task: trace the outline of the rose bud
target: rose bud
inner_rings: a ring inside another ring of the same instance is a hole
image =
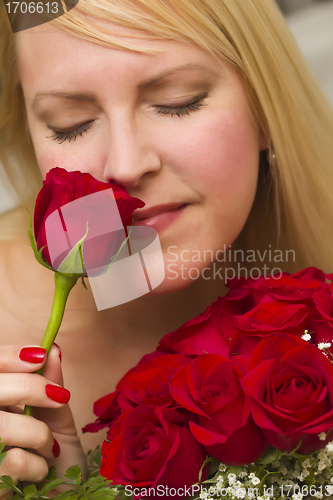
[[[34,229],[37,249],[41,254],[42,258],[51,268],[64,274],[85,275],[87,270],[97,269],[105,266],[109,263],[111,256],[115,254],[124,238],[123,226],[130,226],[132,213],[135,209],[143,207],[144,203],[139,199],[130,197],[126,191],[116,182],[105,183],[97,180],[90,174],[77,171],[70,172],[64,169],[57,167],[48,172],[42,188],[37,197],[34,216]],[[120,232],[123,237],[121,242],[117,241]],[[80,244],[84,255],[79,256]]]

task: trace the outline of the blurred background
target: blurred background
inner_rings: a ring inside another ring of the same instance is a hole
[[[278,4],[285,15],[287,22],[299,45],[310,67],[316,76],[319,82],[333,104],[333,0],[277,0]],[[15,201],[3,184],[0,179],[0,213],[10,209],[16,205]]]

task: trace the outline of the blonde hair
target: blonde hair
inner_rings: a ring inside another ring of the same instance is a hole
[[[262,154],[257,195],[249,218],[235,245],[240,248],[267,249],[269,243],[274,248],[295,250],[297,262],[285,264],[285,270],[294,271],[306,266],[317,266],[329,272],[333,270],[333,236],[330,231],[333,218],[333,113],[330,105],[307,66],[274,0],[80,0],[76,7],[63,16],[52,21],[54,27],[97,44],[129,50],[148,51],[118,37],[107,29],[106,21],[135,30],[134,37],[144,39],[168,39],[192,42],[215,55],[224,57],[236,67],[244,82],[254,117],[271,153],[271,162]],[[22,186],[33,186],[40,179],[32,146],[27,130],[22,93],[17,73],[13,36],[2,7],[0,26],[0,75],[2,90],[0,101],[0,160],[22,198]],[[19,177],[13,165],[21,167]]]

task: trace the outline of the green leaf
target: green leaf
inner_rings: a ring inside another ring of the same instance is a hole
[[[6,457],[7,453],[8,452],[1,452],[0,459],[0,465],[1,465]]]
[[[46,478],[44,478],[48,481],[51,481],[56,480],[56,468],[55,466],[51,466],[49,469],[49,472]]]
[[[23,492],[17,487],[14,484],[13,480],[10,476],[6,475],[2,475],[4,476],[0,476],[0,480],[6,485],[13,489],[16,492],[22,495],[23,497]],[[3,488],[2,484],[1,487]]]
[[[53,271],[53,269],[48,263],[43,260],[42,256],[42,252],[45,247],[45,246],[40,249],[40,251],[38,251],[35,239],[32,230],[32,217],[28,209],[25,207],[28,213],[29,217],[29,227],[28,231],[30,243],[34,253],[36,259],[40,264],[49,269]]]
[[[70,251],[56,271],[62,274],[74,277],[79,276],[85,276],[86,273],[84,263],[82,250],[82,246],[88,234],[88,222],[87,220],[86,230],[85,234],[76,244]]]
[[[25,500],[29,500],[32,499],[37,491],[37,489],[35,485],[29,485],[25,487],[23,491],[25,496],[24,497]]]
[[[8,486],[12,487],[13,486],[14,488],[14,483],[12,478],[11,477],[7,475],[2,475],[4,476],[0,476],[0,478],[3,482],[4,483]]]
[[[281,457],[281,453],[279,451],[272,447],[270,447],[267,451],[260,459],[256,460],[256,462],[254,463],[261,465],[266,465],[271,463],[277,460]]]
[[[60,485],[64,483],[64,480],[62,479],[55,479],[49,483],[40,490],[40,494],[44,496],[45,495]]]
[[[81,483],[81,470],[78,464],[73,466],[67,469],[65,476],[67,478],[72,482],[74,482],[78,483],[79,480]]]

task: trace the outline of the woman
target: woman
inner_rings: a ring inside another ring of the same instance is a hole
[[[19,225],[17,212],[3,217],[0,308],[2,320],[0,366],[2,380],[0,398],[5,423],[0,431],[1,439],[12,447],[0,469],[0,474],[9,474],[16,480],[40,481],[46,474],[48,464],[55,463],[60,472],[76,462],[85,463],[79,439],[86,451],[103,440],[103,435],[81,435],[80,429],[92,419],[91,408],[97,398],[111,391],[122,375],[146,353],[154,350],[160,338],[204,310],[215,298],[225,292],[224,273],[218,274],[213,261],[230,245],[241,252],[252,250],[271,271],[274,266],[269,251],[294,252],[292,260],[281,259],[280,268],[292,272],[312,264],[329,272],[333,266],[331,252],[333,124],[332,111],[307,68],[273,0],[138,1],[100,0],[97,4],[82,0],[69,13],[43,25],[12,35],[3,8],[1,14],[1,45],[0,159],[26,206],[49,170],[55,166],[87,172],[104,181],[117,180],[129,194],[145,201],[145,209],[156,207],[165,214],[177,208],[177,217],[166,225],[161,217],[146,222],[159,231],[167,277],[155,291],[134,301],[97,313],[91,293],[77,285],[71,294],[58,341],[64,354],[65,387],[72,392],[70,404],[75,424],[65,400],[70,396],[60,389],[62,378],[58,347],[53,347],[42,378],[31,373],[45,364],[43,353],[34,349],[40,342],[51,306],[53,290],[52,274],[36,264],[26,240],[12,232]],[[36,405],[35,418],[17,415],[15,405]],[[234,255],[226,251],[228,262],[223,262],[223,270],[238,270]],[[134,221],[151,214],[138,211],[134,213]],[[244,261],[243,272],[259,265]],[[21,226],[27,227],[26,215]]]

